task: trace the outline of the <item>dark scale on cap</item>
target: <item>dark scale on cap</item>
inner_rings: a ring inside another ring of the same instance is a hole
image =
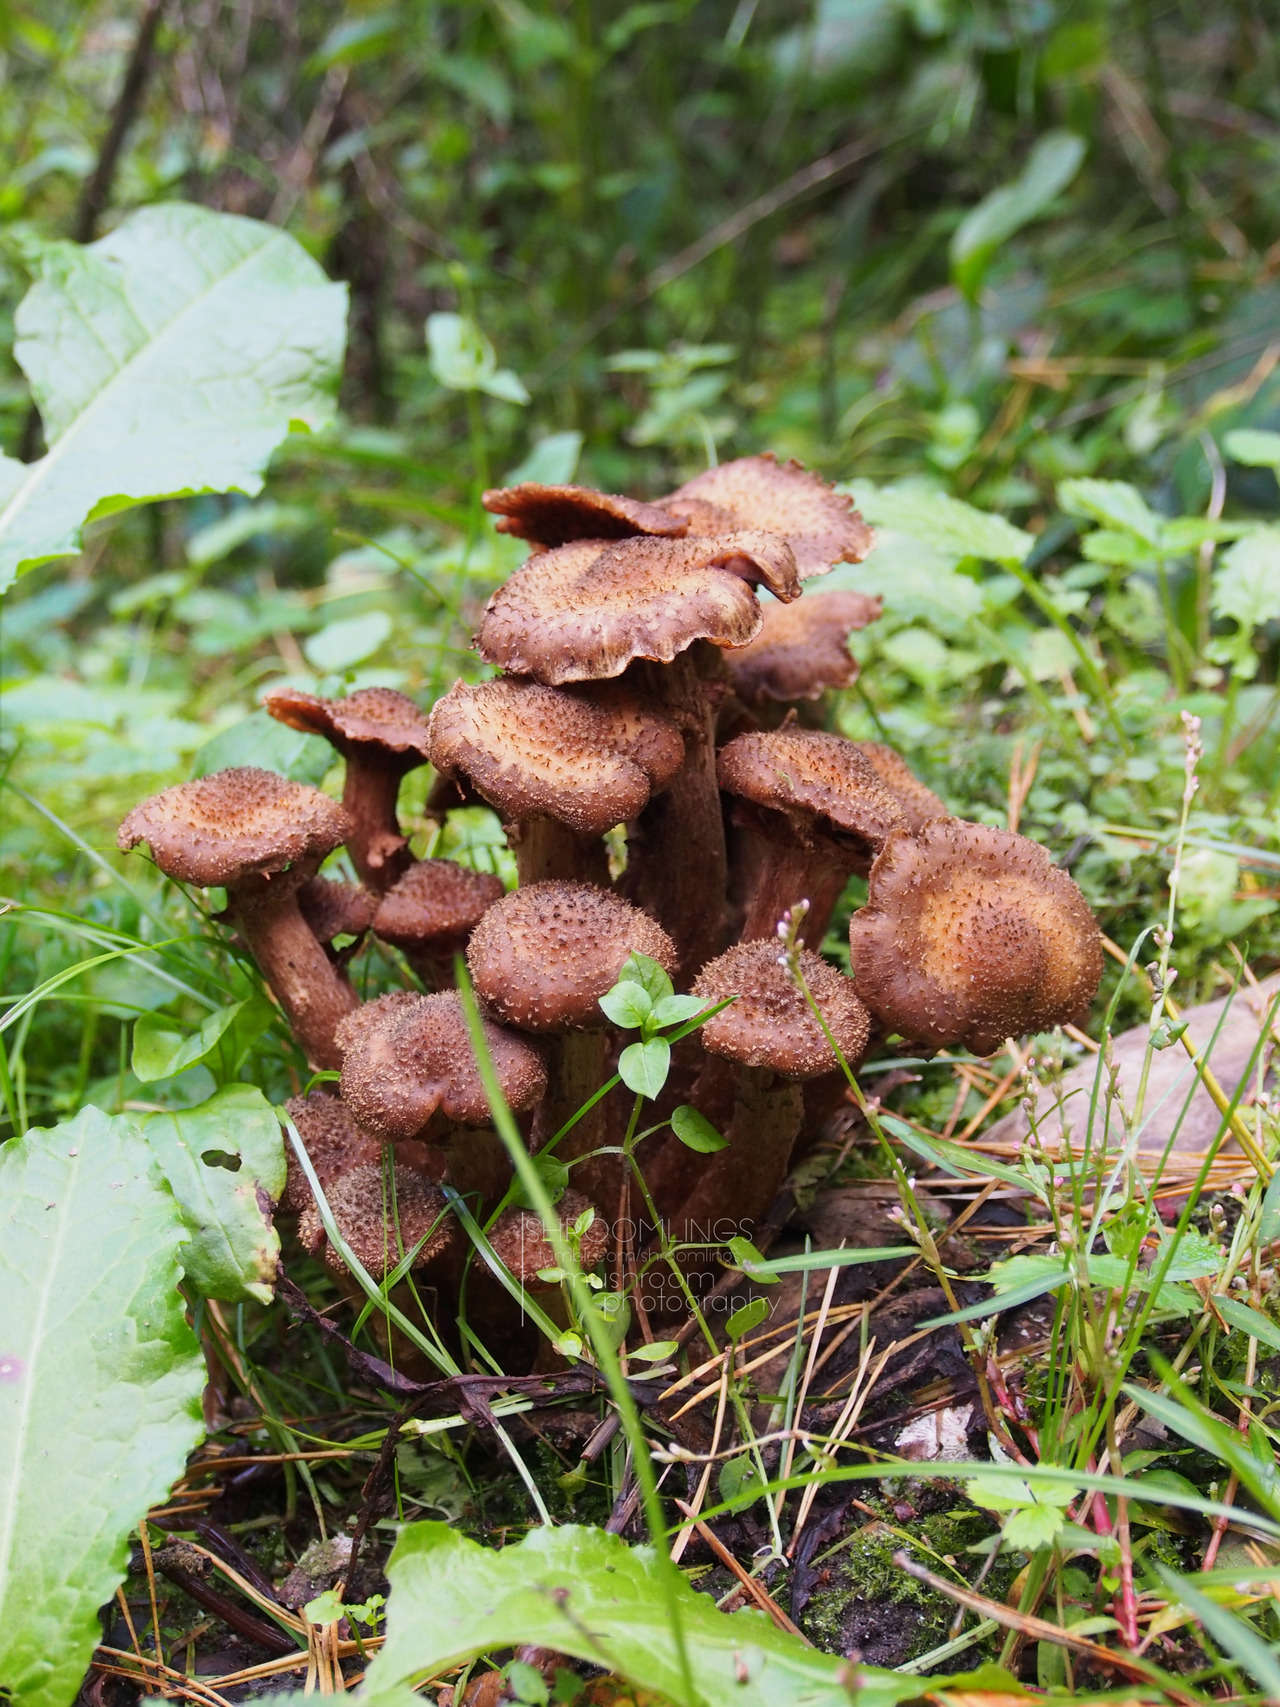
[[[763,584],[784,601],[799,594],[794,555],[785,540],[763,531],[738,531],[710,540],[634,538],[613,542],[584,540],[532,557],[490,598],[477,639],[478,649],[487,662],[552,685],[617,676],[636,659],[668,663],[700,639],[722,647],[742,646],[759,632],[762,612],[749,583]]]
[[[535,1285],[539,1272],[556,1266],[556,1256],[539,1215],[531,1210],[511,1207],[500,1215],[488,1235],[491,1246],[504,1264],[523,1285]],[[590,1271],[604,1258],[608,1243],[608,1228],[604,1218],[597,1209],[593,1219],[582,1239],[579,1259],[583,1270]],[[555,1207],[562,1231],[566,1233],[586,1210],[593,1207],[582,1193],[566,1189]]]
[[[414,768],[427,761],[427,718],[413,700],[398,691],[379,687],[359,690],[341,699],[329,700],[294,689],[276,689],[264,696],[264,706],[273,717],[293,728],[326,738],[341,754],[361,745],[382,748],[405,759],[404,769]]]
[[[597,1002],[614,984],[630,953],[640,952],[672,971],[676,960],[675,948],[667,933],[641,910],[598,886],[546,881],[513,892],[488,912],[472,936],[467,958],[477,993],[489,1008],[510,1024],[533,1033],[607,1024]]]
[[[732,996],[738,998],[702,1026],[698,1034],[705,1049],[745,1066],[765,1068],[785,1078],[809,1079],[839,1066],[822,1028],[782,960],[782,947],[776,938],[738,944],[703,969],[692,986],[693,993],[711,1004]],[[869,1039],[870,1018],[851,981],[816,954],[803,950],[800,957],[802,976],[832,1035],[850,1067],[859,1061]]]
[[[357,1167],[381,1163],[382,1141],[362,1129],[340,1097],[317,1089],[307,1095],[290,1098],[285,1108],[297,1129],[323,1190],[327,1193],[333,1181]],[[286,1143],[287,1179],[279,1208],[286,1212],[300,1212],[314,1201],[311,1189],[290,1142]]]
[[[435,705],[431,719],[431,762],[443,773],[465,776],[508,822],[517,823],[537,814],[557,819],[583,837],[597,836],[639,814],[653,792],[666,786],[684,761],[684,742],[673,721],[641,705],[623,688],[560,690],[505,677],[477,685],[459,683]]]
[[[868,902],[850,921],[851,960],[858,991],[884,1027],[928,1046],[961,1045],[986,1054],[1011,1037],[1085,1019],[1103,970],[1099,928],[1080,890],[1068,874],[1052,864],[1045,849],[1023,837],[988,826],[948,819],[927,824],[916,837],[903,833],[891,837],[871,869]]]
[[[424,996],[403,992],[384,998],[345,1021],[338,1040],[344,1049],[341,1083],[343,1097],[363,1126],[391,1141],[414,1138],[438,1111],[449,1121],[472,1126],[487,1125],[492,1119],[459,995],[453,991]],[[506,1099],[516,1113],[532,1107],[546,1091],[546,1070],[533,1045],[487,1020],[483,1022],[485,1040]]]
[[[759,635],[744,647],[726,653],[726,661],[736,692],[747,702],[768,698],[777,701],[813,700],[828,689],[850,685],[857,677],[858,665],[846,648],[850,633],[864,628],[881,615],[881,600],[856,592],[836,591],[809,595],[790,604],[766,604],[763,609],[763,624]]]
[[[229,769],[164,790],[137,805],[122,822],[116,839],[122,852],[147,842],[158,866],[168,877],[202,886],[230,886],[248,875],[278,873],[302,861],[318,861],[342,843],[349,826],[343,808],[321,791],[256,767]]]
[[[324,1193],[340,1232],[364,1268],[380,1283],[425,1236],[426,1241],[412,1263],[413,1268],[422,1268],[450,1244],[455,1232],[444,1193],[420,1172],[398,1163],[390,1180],[381,1165],[368,1164],[343,1173]],[[327,1267],[339,1274],[347,1271],[341,1254],[329,1244],[318,1208],[313,1202],[304,1211],[298,1223],[298,1239],[314,1255],[322,1255]]]
[[[477,872],[447,859],[429,859],[416,863],[382,899],[373,922],[374,934],[397,948],[443,957],[462,950],[480,919],[504,894],[503,882],[491,874]]]
[[[481,498],[485,508],[499,516],[495,531],[520,537],[548,550],[584,538],[604,540],[640,535],[675,537],[683,535],[687,524],[656,505],[578,485],[550,485],[526,481],[514,487],[486,491]]]

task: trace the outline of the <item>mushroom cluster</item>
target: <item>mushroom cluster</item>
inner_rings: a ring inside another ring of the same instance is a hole
[[[333,701],[283,687],[265,696],[272,717],[327,739],[346,764],[342,800],[259,769],[230,770],[163,791],[131,811],[119,830],[122,850],[144,843],[170,878],[226,891],[224,919],[256,962],[310,1068],[340,1072],[340,1085],[296,1099],[291,1111],[333,1215],[326,1224],[304,1179],[293,1173],[280,1208],[298,1215],[300,1243],[336,1268],[325,1227],[334,1221],[369,1273],[425,1269],[444,1301],[466,1283],[469,1248],[452,1206],[461,1197],[481,1221],[502,1211],[487,1254],[538,1239],[505,1201],[511,1177],[454,979],[455,956],[465,953],[501,1092],[534,1150],[551,1140],[570,1172],[573,1215],[595,1211],[584,1253],[620,1274],[642,1270],[620,1146],[630,1100],[616,1092],[575,1118],[611,1074],[624,1041],[599,1004],[635,954],[720,1011],[676,1050],[658,1117],[687,1101],[728,1138],[726,1149],[696,1154],[671,1135],[649,1139],[639,1155],[659,1211],[682,1243],[707,1248],[753,1228],[874,1036],[989,1052],[1010,1036],[1084,1018],[1102,972],[1099,929],[1073,880],[1025,837],[957,819],[891,749],[821,729],[823,695],[857,675],[847,639],[879,615],[879,601],[855,592],[805,593],[808,580],[867,555],[874,541],[848,499],[807,470],[762,454],[715,467],[657,502],[534,482],[484,494],[499,530],[530,542],[530,557],[487,601],[474,643],[493,679],[457,682],[426,715],[404,694],[373,687]],[[430,811],[481,801],[499,814],[515,856],[519,888],[442,858],[416,858],[398,815],[401,779],[426,763],[435,768]],[[351,957],[371,935],[403,969],[403,987],[362,1002],[348,973]],[[868,901],[850,920],[850,977],[820,957],[836,906],[851,875],[867,878]],[[780,957],[777,924],[795,908],[802,941]],[[345,845],[351,872],[320,877],[322,862]],[[530,1286],[537,1274],[523,1259],[507,1266]]]

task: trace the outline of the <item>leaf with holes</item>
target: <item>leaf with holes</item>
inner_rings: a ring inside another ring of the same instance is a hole
[[[140,209],[101,241],[83,247],[66,241],[38,248],[39,277],[18,308],[15,356],[28,377],[44,425],[48,454],[29,465],[0,457],[0,592],[24,569],[79,550],[83,523],[154,499],[198,492],[259,492],[269,457],[295,423],[314,429],[330,420],[345,340],[346,289],[329,281],[293,237],[259,222],[178,203]]]
[[[73,1698],[102,1630],[96,1613],[125,1578],[128,1534],[150,1506],[163,1497],[204,1433],[200,1409],[205,1367],[178,1288],[187,1235],[176,1204],[135,1122],[90,1108],[52,1130],[34,1129],[0,1148],[0,1196],[5,1224],[0,1242],[0,1286],[5,1303],[0,1338],[0,1692],[18,1707],[65,1707]]]
[[[203,1295],[228,1302],[271,1301],[280,1243],[272,1224],[271,1204],[283,1192],[286,1168],[280,1124],[269,1103],[255,1086],[234,1082],[195,1107],[150,1115],[141,1123],[152,1153],[168,1180],[192,1239],[181,1259],[189,1282]]]

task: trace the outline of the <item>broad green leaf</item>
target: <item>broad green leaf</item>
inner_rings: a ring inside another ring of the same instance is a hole
[[[529,394],[513,371],[499,368],[491,342],[468,316],[451,312],[437,312],[428,316],[426,326],[431,372],[440,384],[451,390],[462,392],[480,391],[501,399],[523,405],[530,401]]]
[[[725,1324],[725,1332],[729,1339],[736,1342],[752,1331],[766,1319],[770,1312],[770,1306],[765,1298],[760,1297],[752,1300],[735,1311],[729,1316]]]
[[[1268,526],[1242,537],[1225,550],[1212,584],[1211,609],[1214,618],[1235,620],[1236,633],[1213,640],[1208,653],[1218,662],[1231,664],[1238,678],[1246,681],[1256,674],[1259,658],[1252,641],[1256,628],[1280,616],[1280,527]]]
[[[1048,1505],[1034,1504],[1012,1512],[1003,1526],[1003,1539],[1009,1547],[1030,1553],[1053,1542],[1065,1524],[1064,1513],[1060,1508]]]
[[[236,1070],[244,1053],[272,1022],[276,1011],[265,998],[255,997],[223,1007],[210,1014],[197,1032],[185,1035],[170,1028],[162,1015],[146,1014],[135,1025],[131,1067],[141,1083],[150,1083],[173,1076],[192,1065],[216,1055],[226,1077]]]
[[[729,1459],[721,1466],[717,1479],[717,1487],[720,1499],[730,1512],[746,1511],[759,1498],[764,1485],[755,1461],[745,1453]]]
[[[530,481],[552,484],[561,484],[572,481],[578,465],[583,443],[583,435],[574,429],[550,434],[537,441],[521,463],[506,474],[504,484],[508,486]]]
[[[623,1050],[619,1058],[618,1071],[625,1085],[631,1090],[652,1100],[661,1093],[670,1069],[671,1046],[664,1037],[654,1037],[642,1042],[634,1043]]]
[[[549,1154],[540,1154],[531,1158],[531,1163],[553,1205],[559,1201],[569,1184],[571,1170],[569,1165],[556,1156]],[[535,1208],[527,1194],[522,1180],[517,1176],[512,1188],[512,1201],[522,1207]]]
[[[1224,445],[1229,456],[1238,463],[1250,466],[1270,467],[1280,471],[1280,432],[1243,428],[1230,432],[1225,436]]]
[[[334,750],[324,739],[289,728],[263,711],[257,711],[219,732],[199,748],[193,758],[191,776],[197,778],[225,769],[249,765],[275,771],[295,781],[318,785],[334,762]]]
[[[1133,485],[1120,481],[1081,477],[1064,480],[1057,487],[1058,502],[1066,513],[1093,519],[1108,528],[1130,533],[1153,548],[1161,543],[1161,522]]]
[[[1034,545],[1034,536],[996,516],[940,492],[909,485],[880,488],[867,481],[852,481],[848,487],[867,521],[916,539],[954,557],[973,556],[996,562],[1022,563]]]
[[[656,1362],[673,1355],[678,1349],[678,1342],[674,1340],[663,1340],[649,1343],[636,1348],[628,1353],[629,1361]]]
[[[1218,1604],[1189,1580],[1156,1559],[1155,1568],[1164,1584],[1170,1599],[1186,1607],[1229,1657],[1253,1678],[1270,1699],[1280,1699],[1280,1656],[1257,1632],[1249,1622]]]
[[[657,1026],[666,1027],[681,1023],[703,1012],[711,1005],[706,999],[691,995],[672,994],[657,1001],[654,1006],[653,1017]]]
[[[15,356],[30,380],[50,449],[29,467],[0,458],[0,592],[25,568],[79,550],[84,522],[157,498],[209,491],[259,492],[268,459],[296,421],[314,430],[330,420],[345,338],[346,287],[327,281],[317,263],[286,233],[255,221],[177,203],[141,209],[95,244],[50,243],[39,251],[39,278],[18,308]]]
[[[1276,1350],[1280,1350],[1280,1326],[1242,1301],[1223,1295],[1215,1294],[1212,1301],[1219,1314],[1234,1328]]]
[[[97,1613],[125,1577],[128,1533],[174,1481],[202,1436],[203,1360],[178,1288],[187,1235],[177,1207],[134,1121],[89,1108],[54,1129],[34,1129],[0,1147],[0,1279],[4,1300],[0,1364],[0,1691],[18,1707],[68,1707],[102,1632]]]
[[[628,980],[639,984],[644,988],[655,1003],[673,994],[673,986],[670,978],[663,967],[655,960],[639,952],[633,952],[624,964],[618,980]]]
[[[148,1115],[142,1123],[147,1142],[170,1184],[192,1239],[181,1257],[188,1280],[203,1295],[228,1302],[271,1301],[280,1243],[272,1224],[270,1205],[283,1192],[286,1168],[281,1129],[273,1108],[254,1085],[230,1083],[208,1100],[192,1108]]]
[[[648,991],[641,985],[629,979],[622,979],[612,989],[599,998],[599,1005],[608,1019],[624,1029],[638,1030],[653,1012],[654,1002]]]
[[[746,1237],[739,1235],[726,1240],[727,1246],[740,1270],[767,1284],[776,1283],[776,1277],[769,1271],[763,1253]]]
[[[958,286],[971,298],[976,298],[991,259],[1002,244],[1028,224],[1041,216],[1076,175],[1086,151],[1082,138],[1065,129],[1048,132],[1037,141],[1021,174],[1012,182],[990,193],[967,214],[952,236],[950,251],[952,274]]]
[[[377,610],[331,622],[307,639],[302,646],[308,662],[320,672],[343,672],[373,655],[391,636],[393,625],[392,618],[386,611]]]
[[[676,1591],[694,1692],[685,1683],[652,1548],[629,1548],[619,1537],[578,1525],[539,1528],[500,1551],[488,1550],[442,1522],[421,1522],[403,1527],[387,1568],[391,1583],[385,1645],[373,1659],[360,1690],[363,1707],[397,1707],[409,1700],[404,1686],[488,1652],[534,1643],[606,1668],[682,1707],[731,1702],[746,1707],[849,1707],[842,1660],[807,1647],[752,1610],[727,1615],[683,1581]],[[920,1680],[861,1666],[859,1707],[886,1707],[919,1694]]]
[[[728,1146],[728,1140],[723,1137],[706,1117],[690,1105],[679,1105],[672,1114],[671,1125],[678,1139],[687,1147],[696,1152],[707,1154],[714,1153]]]

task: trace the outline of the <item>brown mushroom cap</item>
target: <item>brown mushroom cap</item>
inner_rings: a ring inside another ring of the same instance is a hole
[[[505,678],[475,685],[458,682],[434,707],[430,722],[432,763],[443,773],[463,773],[509,823],[540,814],[560,820],[581,836],[597,836],[639,814],[653,792],[666,786],[684,759],[684,743],[675,724],[659,713],[642,707],[624,690],[561,691],[531,682]]]
[[[1000,829],[950,818],[926,824],[918,835],[893,834],[871,868],[868,904],[850,919],[851,957],[858,991],[883,1026],[932,1047],[960,1044],[986,1054],[1007,1039],[1068,1022],[1083,1023],[1102,974],[1102,952],[1099,928],[1079,888],[1036,842]]]
[[[926,823],[951,816],[945,803],[913,774],[899,754],[887,745],[874,742],[857,742],[856,746],[884,785],[899,803],[906,819],[907,827],[912,833],[918,833]]]
[[[692,993],[711,1004],[735,995],[738,999],[703,1025],[698,1034],[706,1050],[748,1067],[767,1069],[788,1079],[808,1079],[838,1067],[837,1059],[813,1012],[782,962],[782,948],[776,938],[737,944],[703,969],[692,985]],[[831,1034],[849,1065],[856,1065],[867,1045],[871,1020],[851,981],[812,951],[800,951],[801,972]]]
[[[776,731],[744,734],[727,743],[718,756],[717,767],[721,788],[757,806],[788,813],[793,821],[798,817],[829,833],[844,835],[876,851],[892,831],[904,825],[903,811],[853,743],[837,735],[790,726]]]
[[[490,598],[477,638],[478,649],[487,662],[549,684],[615,677],[637,658],[667,663],[702,638],[722,647],[741,646],[754,637],[761,625],[760,605],[748,583],[763,583],[783,601],[799,595],[794,556],[787,542],[769,533],[738,531],[708,540],[633,538],[612,542],[582,540],[532,557]]]
[[[382,1141],[360,1128],[347,1105],[338,1097],[320,1089],[289,1099],[285,1106],[302,1140],[326,1196],[333,1181],[353,1169],[381,1163]],[[312,1192],[291,1145],[286,1143],[287,1180],[279,1205],[281,1212],[301,1212],[314,1203]]]
[[[763,529],[786,538],[793,549],[800,579],[824,573],[840,561],[860,562],[870,553],[875,539],[848,498],[793,460],[781,465],[770,452],[720,464],[703,472],[661,501],[663,508],[688,522],[689,537],[721,534],[739,529]]]
[[[501,517],[495,531],[524,538],[543,548],[553,548],[585,538],[604,540],[640,535],[676,537],[685,534],[687,524],[659,506],[573,484],[553,485],[525,481],[515,487],[485,491],[481,498],[485,508]]]
[[[298,893],[298,904],[304,918],[318,941],[328,944],[339,935],[360,936],[370,928],[377,906],[377,899],[361,886],[314,877],[301,887]]]
[[[493,1118],[474,1056],[465,1014],[456,991],[423,996],[404,991],[381,999],[344,1022],[338,1041],[344,1050],[341,1083],[342,1096],[362,1125],[390,1141],[413,1139],[439,1110],[452,1123],[485,1126]],[[516,1113],[532,1107],[546,1091],[546,1071],[540,1055],[529,1042],[486,1020],[483,1032],[503,1094]]]
[[[374,935],[393,946],[437,957],[448,957],[464,948],[473,930],[483,916],[505,893],[501,880],[491,874],[477,872],[447,859],[430,859],[417,862],[383,897],[373,920]]]
[[[598,886],[554,881],[534,884],[511,893],[488,912],[472,936],[466,957],[480,999],[507,1023],[534,1033],[606,1026],[597,1000],[611,988],[632,951],[641,953],[674,971],[676,950],[667,933],[641,910]]]
[[[847,686],[857,678],[858,666],[847,649],[848,635],[877,619],[881,613],[881,599],[856,592],[835,591],[809,595],[790,604],[765,604],[760,634],[745,646],[726,653],[726,663],[738,695],[748,702],[766,698],[783,701],[816,699],[828,688]]]
[[[526,1286],[535,1283],[539,1272],[556,1266],[556,1256],[539,1215],[529,1209],[510,1207],[499,1216],[488,1235],[492,1248],[514,1277]],[[605,1257],[608,1241],[607,1223],[597,1208],[594,1219],[583,1236],[580,1251],[580,1262],[585,1271],[594,1267]],[[555,1207],[561,1228],[566,1234],[583,1212],[592,1206],[588,1198],[578,1191],[566,1190]]]
[[[271,716],[292,728],[326,738],[341,754],[350,755],[354,748],[372,749],[388,761],[397,760],[396,768],[407,771],[427,762],[427,718],[411,698],[392,689],[378,687],[358,690],[342,699],[329,700],[292,688],[278,688],[265,695],[263,705]]]
[[[122,821],[116,841],[122,852],[148,842],[157,865],[169,877],[201,886],[231,886],[251,874],[276,874],[303,862],[318,862],[342,843],[350,829],[343,808],[321,791],[256,767],[228,769],[160,791],[135,807]]]
[[[447,1216],[448,1203],[441,1189],[415,1170],[399,1163],[394,1167],[394,1197],[381,1164],[362,1165],[340,1175],[324,1192],[337,1225],[356,1257],[374,1279],[381,1282],[424,1235],[427,1240],[413,1261],[413,1269],[425,1266],[452,1241],[455,1226]],[[346,1270],[341,1256],[328,1242],[317,1206],[313,1202],[302,1212],[298,1227],[299,1239],[312,1254],[322,1254],[327,1267],[340,1274]]]

